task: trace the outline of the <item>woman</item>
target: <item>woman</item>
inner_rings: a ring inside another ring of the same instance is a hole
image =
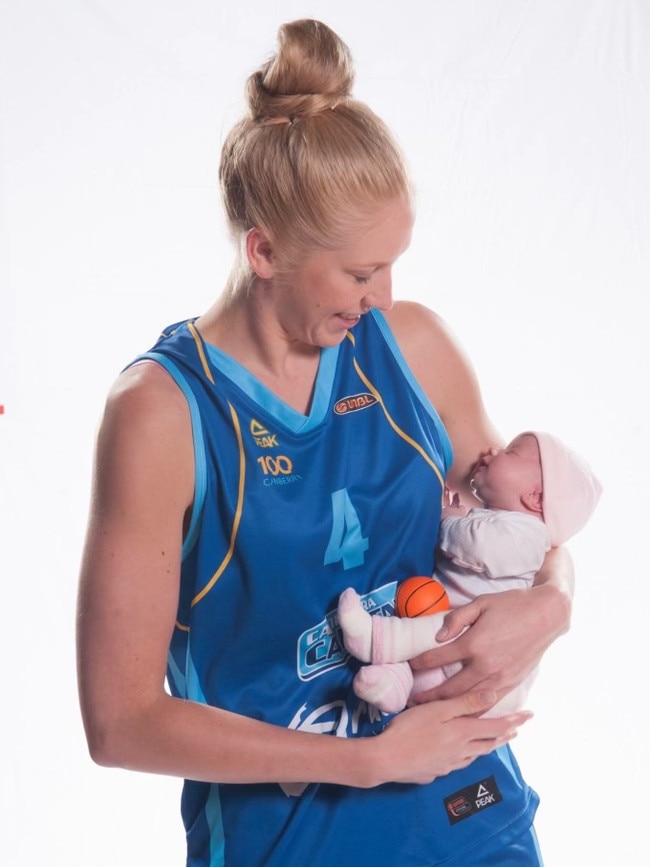
[[[468,498],[470,469],[481,453],[499,440],[484,411],[474,373],[438,318],[420,305],[391,302],[391,266],[408,246],[413,218],[409,182],[401,155],[386,127],[366,106],[351,99],[352,65],[347,48],[328,27],[309,19],[281,27],[277,55],[248,81],[249,115],[232,130],[223,148],[220,175],[225,207],[238,253],[228,286],[204,316],[167,328],[158,343],[120,375],[110,393],[98,437],[92,505],[80,581],[78,643],[81,706],[91,755],[100,764],[185,777],[182,811],[188,839],[188,865],[326,865],[351,855],[384,864],[540,864],[532,826],[537,796],[523,781],[507,744],[529,715],[521,712],[499,720],[475,718],[533,669],[545,649],[569,624],[571,565],[562,551],[549,556],[533,590],[478,599],[449,617],[449,634],[467,633],[420,664],[438,665],[462,659],[466,667],[435,698],[390,720],[357,700],[350,686],[356,668],[339,643],[334,615],[339,592],[352,583],[370,605],[391,607],[395,583],[410,574],[431,574],[443,485]]]

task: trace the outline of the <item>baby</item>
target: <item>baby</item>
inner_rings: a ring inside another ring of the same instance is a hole
[[[492,449],[478,461],[470,484],[482,507],[465,509],[456,494],[451,504],[443,508],[434,576],[444,584],[452,607],[462,606],[482,594],[516,588],[530,588],[548,550],[565,542],[585,526],[601,495],[601,486],[585,462],[552,434],[540,432],[524,432],[502,449]],[[406,661],[442,643],[434,639],[444,619],[445,612],[412,619],[368,614],[355,590],[349,587],[339,598],[338,616],[346,649],[356,658],[373,664],[361,667],[354,680],[355,694],[386,713],[402,711],[412,696],[438,685],[461,669],[461,663],[414,673]],[[535,673],[495,705],[485,716],[500,716],[522,708]]]

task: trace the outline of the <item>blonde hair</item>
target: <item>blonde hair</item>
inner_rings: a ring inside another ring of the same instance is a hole
[[[277,53],[248,79],[246,89],[249,112],[229,133],[222,151],[219,175],[224,205],[232,236],[240,245],[240,261],[231,288],[236,290],[245,278],[244,238],[253,226],[267,233],[286,262],[294,264],[310,250],[337,248],[345,238],[347,228],[377,207],[395,199],[411,199],[410,183],[402,154],[387,126],[365,104],[350,97],[355,74],[349,48],[328,26],[316,20],[303,19],[279,27]]]

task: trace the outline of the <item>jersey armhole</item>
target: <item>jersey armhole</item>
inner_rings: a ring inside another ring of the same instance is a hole
[[[200,517],[206,495],[207,483],[207,477],[205,447],[202,424],[198,404],[195,396],[185,377],[172,360],[161,354],[154,352],[149,352],[139,355],[133,363],[146,359],[152,360],[164,367],[171,376],[186,398],[190,412],[192,431],[195,468],[194,489],[194,498],[188,531],[183,541],[182,550],[182,561],[186,558],[196,542]]]
[[[453,461],[453,451],[450,439],[443,422],[434,406],[418,382],[406,361],[387,321],[380,311],[374,308],[369,312],[377,324],[387,345],[401,369],[404,376],[423,407],[431,417],[439,428],[441,444],[447,469],[451,468]]]

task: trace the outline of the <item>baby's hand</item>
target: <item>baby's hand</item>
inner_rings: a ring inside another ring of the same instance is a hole
[[[442,519],[450,517],[462,517],[466,515],[468,511],[468,509],[460,503],[460,499],[458,493],[451,494],[451,493],[447,488],[445,492],[449,500],[447,505],[443,506],[442,513]]]

